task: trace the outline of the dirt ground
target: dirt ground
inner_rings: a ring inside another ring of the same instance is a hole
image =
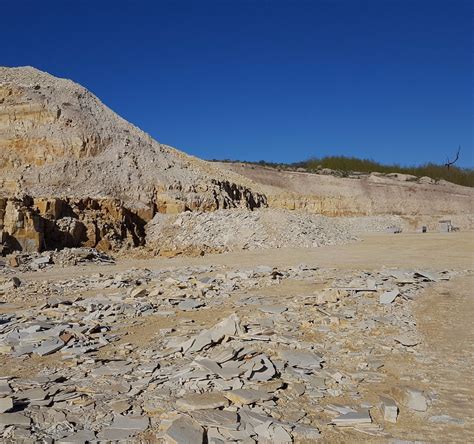
[[[443,233],[367,234],[360,236],[361,242],[337,246],[324,246],[317,248],[289,248],[241,251],[218,254],[211,254],[200,257],[189,257],[179,256],[172,258],[134,259],[119,259],[116,265],[108,266],[89,266],[55,269],[24,274],[23,278],[36,280],[51,279],[62,279],[66,277],[93,274],[98,272],[111,273],[132,268],[143,268],[156,269],[172,267],[209,265],[220,265],[230,268],[254,267],[263,264],[276,267],[291,266],[303,263],[312,266],[342,269],[378,269],[384,267],[398,267],[409,268],[416,267],[431,268],[474,269],[474,232],[459,232],[457,233]]]
[[[56,269],[23,274],[21,280],[51,281],[99,273],[112,273],[133,268],[147,268],[152,270],[191,265],[220,265],[230,269],[267,265],[278,267],[294,266],[303,263],[328,269],[333,268],[336,274],[357,270],[378,270],[387,267],[433,270],[451,269],[463,272],[463,276],[428,287],[414,305],[414,312],[418,329],[423,338],[422,344],[408,359],[401,361],[388,356],[384,364],[384,386],[375,389],[374,393],[384,393],[403,382],[416,381],[425,386],[434,399],[433,406],[426,415],[411,415],[402,410],[397,424],[385,426],[387,437],[371,437],[352,431],[327,431],[323,436],[324,442],[389,442],[393,439],[428,442],[457,443],[474,442],[474,332],[472,324],[474,313],[474,233],[429,234],[366,235],[361,242],[340,246],[331,246],[312,249],[289,249],[235,252],[194,258],[178,257],[171,259],[157,258],[145,260],[124,259],[111,266],[91,266]],[[132,329],[126,339],[128,343],[142,344],[152,339],[152,331],[169,326],[169,321],[158,317]],[[309,287],[307,282],[286,280],[276,287],[263,289],[262,294],[267,293],[272,296],[308,293],[318,287],[317,281]],[[193,317],[197,323],[209,326],[215,322],[216,315],[222,317],[229,313],[222,306],[222,312],[186,313],[183,317]],[[28,363],[34,367],[48,365],[49,358],[33,359]],[[17,369],[4,361],[0,367],[0,373],[14,373]],[[440,418],[433,422],[432,416]]]

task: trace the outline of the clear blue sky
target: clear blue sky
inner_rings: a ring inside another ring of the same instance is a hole
[[[126,1],[116,0],[72,1],[4,0],[0,6],[0,65],[10,66],[31,65],[58,76],[70,78],[86,86],[114,110],[161,141],[203,158],[222,158],[295,162],[313,156],[340,154],[372,158],[379,161],[411,164],[429,161],[442,162],[461,145],[461,165],[473,166],[473,2],[469,0],[327,0],[297,1],[262,0]]]

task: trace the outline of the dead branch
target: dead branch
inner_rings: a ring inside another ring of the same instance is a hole
[[[458,151],[457,151],[455,159],[453,161],[449,161],[449,158],[447,158],[447,163],[446,161],[445,166],[446,166],[448,170],[452,164],[453,165],[459,158],[461,148],[459,145]]]

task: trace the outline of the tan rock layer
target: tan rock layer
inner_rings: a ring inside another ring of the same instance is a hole
[[[417,178],[413,176],[409,178],[405,175],[360,174],[345,178],[330,175],[278,170],[247,164],[236,163],[220,165],[260,184],[262,192],[266,195],[269,208],[301,210],[328,216],[362,216],[395,215],[411,217],[442,217],[452,215],[465,216],[466,221],[474,217],[474,189],[442,181],[437,182],[428,178]],[[473,228],[467,225],[462,228]]]
[[[129,209],[119,199],[69,198],[34,198],[27,196],[20,198],[0,198],[0,247],[4,244],[3,253],[15,250],[28,251],[36,251],[79,246],[94,247],[100,250],[116,250],[120,248],[141,246],[145,244],[145,226],[156,213],[175,214],[190,210],[211,211],[235,206],[235,202],[241,202],[244,207],[250,208],[266,204],[264,196],[257,196],[257,202],[254,194],[248,190],[226,182],[215,182],[216,186],[224,188],[231,198],[225,199],[221,193],[214,193],[214,199],[202,199],[197,197],[193,200],[179,200],[166,193],[158,193],[150,205],[139,208]],[[189,198],[189,194],[185,194],[184,198]]]
[[[242,176],[224,171],[214,165],[191,156],[158,142],[114,113],[83,87],[69,80],[56,78],[33,68],[0,68],[0,196],[7,197],[26,194],[35,198],[69,198],[120,199],[128,208],[157,207],[164,213],[198,209],[206,210],[242,207],[250,208],[265,205],[265,199],[252,182]]]
[[[18,250],[30,252],[67,247],[87,246],[105,250],[115,249],[125,246],[133,247],[144,244],[144,227],[146,220],[123,206],[119,201],[106,199],[101,200],[89,199],[33,199],[29,197],[20,198],[0,199],[0,224],[1,242],[4,246],[4,252]]]

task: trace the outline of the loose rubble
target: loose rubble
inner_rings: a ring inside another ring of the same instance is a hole
[[[358,239],[357,235],[366,232],[382,232],[397,218],[393,216],[383,216],[335,218],[299,211],[259,209],[251,212],[238,210],[220,210],[212,212],[187,212],[176,215],[157,214],[146,226],[147,246],[163,254],[178,253],[199,253],[228,251],[232,250],[293,247],[316,247],[326,245],[337,245],[349,243]]]
[[[314,441],[333,430],[345,430],[383,437],[390,436],[384,429],[390,424],[396,424],[400,411],[421,414],[430,408],[431,401],[423,388],[402,385],[389,393],[372,392],[372,386],[384,381],[383,362],[387,354],[404,360],[420,342],[409,306],[432,281],[450,280],[457,272],[383,269],[377,272],[351,272],[339,277],[331,270],[303,266],[275,270],[264,266],[253,269],[225,270],[217,266],[173,268],[160,270],[134,269],[118,274],[100,274],[75,277],[62,281],[32,281],[11,276],[0,294],[0,358],[23,367],[35,359],[45,363],[26,377],[5,373],[0,378],[0,432],[5,442],[26,442],[33,439],[66,443],[73,442],[138,440],[148,435],[174,443],[205,442],[265,442],[280,443]],[[257,289],[274,288],[286,280],[325,283],[308,294],[275,298],[254,294]],[[151,329],[141,341],[133,342],[133,332],[147,326]],[[33,294],[37,299],[37,306],[21,308],[23,302]],[[206,315],[211,320],[209,328],[200,326]]]
[[[114,264],[115,260],[104,252],[100,252],[95,249],[82,247],[83,248],[67,248],[57,251],[46,251],[42,253],[19,253],[11,254],[8,258],[8,263],[5,263],[3,267],[0,267],[0,273],[5,273],[15,271],[36,271],[53,267],[62,267],[91,264],[100,265],[107,265]]]

